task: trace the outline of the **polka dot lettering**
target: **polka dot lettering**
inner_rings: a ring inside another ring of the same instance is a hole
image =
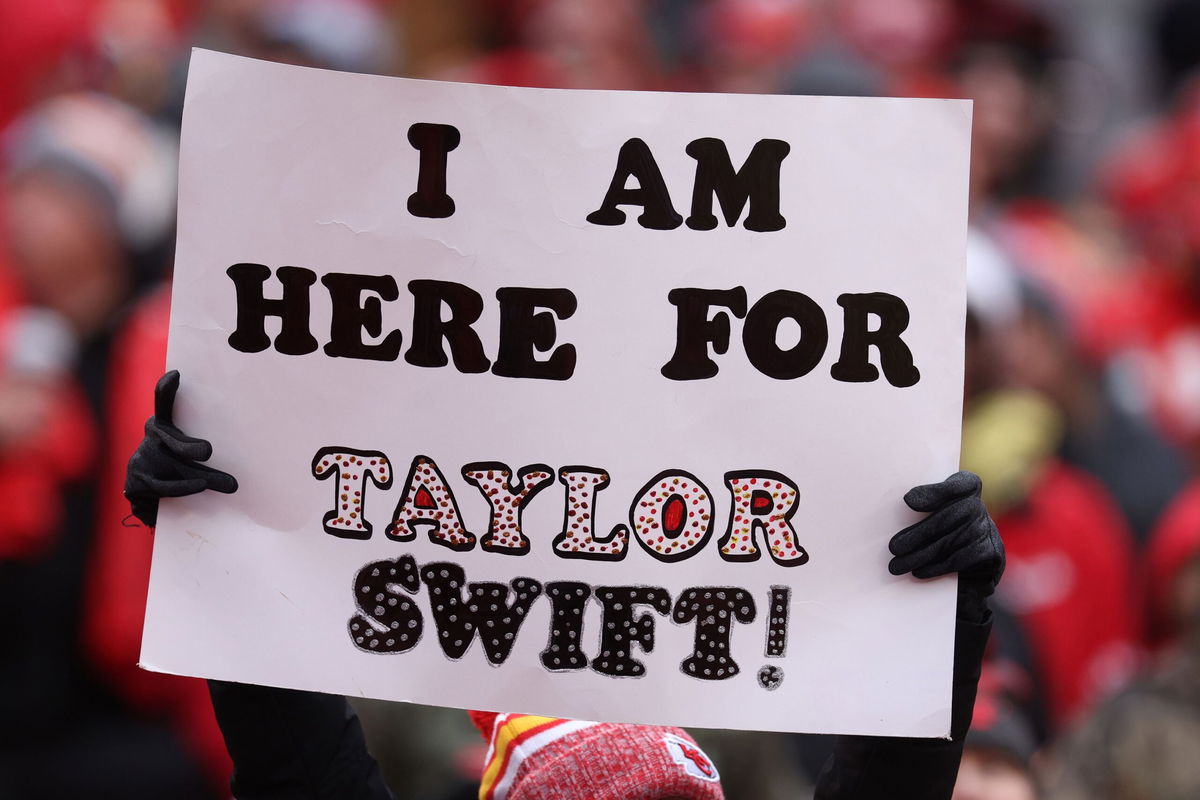
[[[582,635],[584,612],[591,593],[591,587],[581,582],[552,582],[545,585],[546,593],[552,603],[550,633],[546,649],[541,653],[541,662],[546,669],[553,671],[575,670],[585,668],[588,664],[588,658],[580,648]]]
[[[658,587],[616,586],[601,586],[596,588],[596,598],[602,605],[600,653],[592,659],[592,669],[599,673],[616,677],[639,677],[645,674],[645,665],[632,657],[633,645],[637,645],[646,653],[652,652],[654,645],[654,617],[648,613],[634,617],[634,605],[644,605],[663,615],[670,613],[671,599],[666,589]]]
[[[757,679],[760,686],[768,691],[774,691],[779,688],[783,681],[784,675],[783,670],[775,665],[764,665],[759,670],[757,674]]]
[[[775,585],[770,588],[768,603],[769,612],[765,655],[769,657],[781,657],[786,655],[786,650],[790,596],[791,592],[790,587]]]
[[[517,635],[531,605],[542,594],[542,584],[531,578],[519,577],[512,580],[510,585],[492,582],[466,583],[464,570],[461,566],[447,562],[435,562],[424,565],[420,573],[426,585],[437,630],[437,638],[446,657],[460,659],[469,648],[476,634],[480,637],[487,661],[494,666],[503,664],[514,646]]]
[[[511,482],[511,471],[505,464],[497,462],[479,462],[465,465],[462,469],[464,479],[479,489],[490,504],[491,512],[488,530],[479,543],[483,551],[522,556],[530,551],[530,542],[521,531],[521,512],[534,496],[554,480],[554,473],[551,467],[541,464],[523,467],[518,474],[518,483],[514,486]]]
[[[660,561],[671,562],[682,560],[699,551],[710,538],[714,522],[714,503],[711,493],[695,476],[679,470],[667,470],[654,477],[637,493],[630,509],[630,523],[638,541],[649,554]]]
[[[372,562],[360,569],[356,575],[353,588],[355,603],[359,612],[348,621],[348,632],[355,647],[366,652],[395,654],[405,652],[415,647],[421,636],[423,628],[423,617],[415,602],[404,593],[415,594],[419,588],[417,564],[410,554],[396,559]]]
[[[325,513],[322,521],[324,532],[335,536],[352,539],[369,539],[374,528],[363,514],[368,480],[381,489],[390,488],[393,480],[393,470],[386,456],[380,451],[355,450],[343,447],[326,447],[317,451],[312,462],[312,473],[319,481],[334,477],[334,507]]]
[[[430,527],[428,534],[431,541],[458,552],[469,551],[474,547],[476,537],[465,528],[454,496],[435,462],[426,456],[419,455],[414,458],[400,499],[386,532],[389,538],[399,541],[407,541],[415,538],[418,526]]]
[[[763,535],[772,559],[781,566],[797,566],[807,563],[809,555],[797,542],[796,532],[790,521],[797,509],[798,489],[791,480],[779,473],[767,471],[726,472],[725,480],[733,499],[728,527],[720,542],[720,553],[726,561],[745,562],[757,560],[761,554],[755,542],[759,533]]]
[[[609,475],[605,471],[583,466],[567,466],[559,470],[559,480],[566,488],[566,493],[563,531],[556,536],[552,545],[556,554],[561,557],[605,561],[620,561],[627,553],[629,529],[623,525],[615,526],[605,540],[599,540],[594,537],[594,519],[599,491],[609,485]]]
[[[697,587],[685,591],[676,602],[672,614],[672,620],[679,625],[696,620],[693,653],[682,661],[680,667],[684,675],[703,680],[721,680],[730,678],[741,672],[738,664],[734,661],[730,647],[733,620],[747,625],[756,618],[756,606],[750,593],[737,587]]]

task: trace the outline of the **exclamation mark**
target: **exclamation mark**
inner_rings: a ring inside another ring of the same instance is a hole
[[[783,657],[786,653],[790,591],[790,587],[775,585],[769,590],[765,655],[769,657]],[[769,691],[773,691],[781,685],[784,675],[781,668],[772,664],[766,664],[759,669],[757,675],[760,686]]]

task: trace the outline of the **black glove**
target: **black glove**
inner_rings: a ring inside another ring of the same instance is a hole
[[[155,413],[145,423],[145,436],[128,463],[124,493],[130,504],[133,515],[149,527],[155,526],[160,498],[186,496],[209,489],[228,494],[236,491],[239,485],[233,476],[198,463],[207,460],[212,454],[211,444],[207,441],[185,435],[172,421],[174,400],[179,384],[180,372],[173,370],[164,374],[155,387]]]
[[[957,572],[959,576],[959,616],[968,621],[979,623],[988,619],[987,598],[991,596],[1004,570],[1005,554],[1001,538],[981,499],[982,480],[973,473],[961,470],[942,482],[915,487],[905,494],[904,502],[915,511],[930,512],[929,516],[897,533],[890,541],[889,548],[894,557],[889,564],[889,570],[894,576],[910,572],[917,578],[930,578]]]

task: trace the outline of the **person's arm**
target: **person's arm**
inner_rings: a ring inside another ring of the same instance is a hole
[[[1004,570],[1004,549],[997,530],[980,499],[981,483],[977,475],[960,471],[942,483],[916,487],[905,495],[905,502],[915,511],[930,512],[926,518],[895,535],[888,546],[894,556],[888,568],[895,575],[909,573],[923,579],[959,572],[958,608],[956,618],[950,739],[920,739],[856,736],[837,736],[834,752],[819,775],[815,800],[949,800],[953,792],[964,742],[971,719],[984,651],[992,621],[987,602]]]
[[[245,684],[208,681],[217,720],[234,765],[230,791],[240,800],[392,800],[376,762],[370,755],[357,716],[344,697]],[[180,374],[173,370],[162,377],[155,388],[155,414],[146,422],[144,438],[129,461],[124,490],[134,516],[150,527],[155,526],[160,498],[194,494],[207,489],[228,493],[237,492],[237,481],[230,475],[199,463],[211,457],[212,446],[205,440],[188,436],[173,424],[173,405]]]
[[[217,718],[234,765],[230,791],[239,800],[343,800],[390,800],[392,796],[373,757],[369,754],[359,719],[344,697],[301,691],[209,680],[209,688]]]

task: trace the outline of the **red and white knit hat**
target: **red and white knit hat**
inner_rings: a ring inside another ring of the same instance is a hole
[[[579,721],[526,715],[471,711],[470,716],[489,743],[479,794],[480,800],[724,800],[717,768],[688,734],[679,728]]]

